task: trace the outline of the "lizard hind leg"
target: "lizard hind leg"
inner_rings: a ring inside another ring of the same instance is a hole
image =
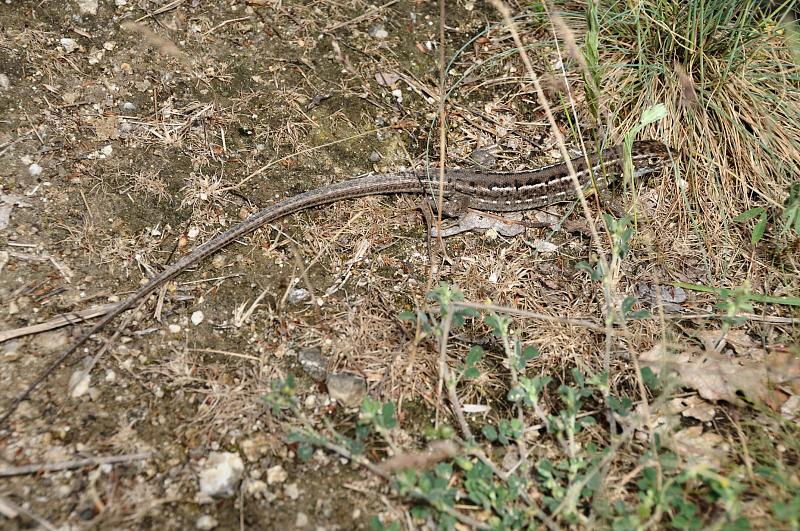
[[[470,210],[459,216],[457,222],[449,224],[447,227],[442,227],[441,235],[436,231],[436,227],[432,228],[432,236],[437,237],[450,237],[460,233],[472,231],[480,233],[484,232],[489,229],[494,229],[496,233],[502,236],[511,237],[517,236],[525,232],[526,228],[529,224],[521,221],[523,217],[522,212],[509,212],[505,213],[501,216],[494,213],[477,211]]]
[[[501,216],[491,213],[477,211],[469,209],[469,198],[465,195],[457,195],[445,200],[442,205],[442,217],[456,218],[455,222],[442,227],[440,233],[434,224],[429,223],[429,234],[435,238],[448,237],[464,232],[475,230],[479,232],[492,228],[504,236],[517,236],[525,231],[525,227],[518,223],[522,218],[522,212],[509,212]],[[436,211],[438,205],[433,199],[428,200],[432,212]]]
[[[442,204],[442,216],[452,218],[460,218],[468,212],[469,198],[464,195],[459,195],[457,196],[445,199]],[[434,212],[438,211],[438,201],[434,199],[435,200],[430,200],[432,204],[432,209]]]

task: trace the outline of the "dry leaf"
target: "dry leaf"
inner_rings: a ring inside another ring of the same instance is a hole
[[[732,348],[738,355],[756,360],[762,360],[766,355],[762,343],[752,338],[743,329],[730,330],[725,336],[725,340],[728,346]]]
[[[652,407],[647,407],[643,404],[638,404],[632,414],[622,417],[617,417],[618,422],[626,428],[633,427],[637,428],[636,437],[638,441],[646,441],[650,437],[649,430],[652,429],[654,433],[658,434],[665,437],[677,430],[680,426],[681,420],[677,413],[680,412],[680,408],[676,409],[671,401],[663,404],[661,408],[655,409],[651,408],[656,404],[648,404]],[[647,428],[644,428],[643,420],[647,420]],[[645,413],[650,414],[647,418]]]
[[[722,332],[719,330],[698,330],[692,335],[702,343],[705,350],[709,352],[721,351],[725,345],[724,340],[720,345],[718,350],[717,345],[722,337]]]
[[[768,399],[767,378],[767,372],[765,368],[756,364],[731,358],[715,353],[706,353],[680,366],[679,371],[680,379],[683,384],[697,390],[702,397],[708,400],[723,400],[736,404],[741,404],[739,393],[753,400],[764,400]]]
[[[723,334],[718,330],[703,330],[695,332],[695,337],[701,341],[707,351],[714,351],[721,352],[726,346],[732,349],[741,356],[757,360],[762,360],[766,355],[761,343],[750,337],[744,330],[736,329],[727,331],[718,349],[715,348]]]
[[[391,72],[379,72],[375,74],[375,80],[379,86],[392,86],[402,79],[401,75]]]
[[[687,397],[677,398],[670,401],[671,410],[678,412],[683,416],[693,418],[702,422],[708,422],[714,419],[715,412],[715,408],[709,403],[696,395]]]
[[[800,360],[791,354],[782,352],[769,354],[764,360],[759,362],[726,356],[713,352],[698,353],[684,352],[673,354],[662,344],[657,344],[649,351],[640,356],[640,363],[659,375],[663,368],[675,375],[682,386],[694,389],[706,400],[723,400],[738,405],[742,405],[741,396],[766,403],[776,411],[788,396],[773,389],[779,385],[796,394],[800,391]]]
[[[699,108],[699,98],[696,91],[696,86],[690,74],[689,75],[682,64],[676,61],[674,64],[674,68],[678,78],[681,89],[680,107],[690,107]]]
[[[453,458],[458,452],[458,448],[450,441],[433,441],[426,451],[418,452],[410,452],[396,455],[383,461],[378,467],[383,471],[388,473],[407,468],[412,468],[418,470],[428,469],[443,460]]]
[[[729,452],[730,446],[721,436],[713,432],[703,433],[703,427],[699,425],[676,432],[668,444],[677,454],[693,464],[704,464],[718,469]]]
[[[778,351],[769,353],[768,357],[763,362],[766,367],[769,381],[781,386],[788,393],[795,395],[800,395],[800,358],[794,354],[788,351]]]

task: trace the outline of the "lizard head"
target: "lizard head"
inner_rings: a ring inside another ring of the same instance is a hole
[[[634,141],[632,152],[632,160],[634,167],[634,175],[637,177],[653,173],[658,173],[664,168],[670,165],[672,160],[669,150],[666,145],[659,141],[651,140]]]

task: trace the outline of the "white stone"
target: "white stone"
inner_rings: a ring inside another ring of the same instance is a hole
[[[275,465],[267,470],[267,483],[271,485],[277,483],[282,483],[287,479],[288,475],[281,465]]]
[[[191,316],[191,320],[192,324],[196,326],[202,323],[204,319],[204,315],[202,311],[194,311]]]
[[[206,464],[206,468],[200,472],[199,479],[199,486],[202,493],[214,497],[228,497],[233,495],[244,471],[244,465],[242,460],[238,454],[227,452],[212,452]]]
[[[77,42],[73,39],[69,38],[61,38],[59,42],[64,49],[66,53],[70,53],[75,50],[78,46]]]
[[[77,369],[71,376],[69,384],[69,388],[71,389],[70,396],[73,398],[77,398],[84,395],[89,391],[90,379],[90,375],[83,369]]]
[[[82,14],[93,15],[97,15],[98,5],[98,0],[77,0],[77,2],[79,9]]]
[[[248,480],[245,487],[246,493],[251,496],[261,495],[263,493],[267,492],[267,485],[264,481],[260,480]]]
[[[33,163],[28,167],[28,171],[30,175],[35,177],[40,175],[43,171],[43,169],[39,164]]]
[[[210,531],[218,526],[218,521],[213,517],[209,515],[203,515],[198,518],[196,522],[196,528],[202,531]]]
[[[532,247],[537,251],[543,253],[550,253],[555,252],[558,248],[558,246],[550,242],[545,240],[538,239],[534,241]]]
[[[300,494],[298,486],[295,482],[284,487],[284,491],[287,496],[292,500],[296,500],[299,498]]]

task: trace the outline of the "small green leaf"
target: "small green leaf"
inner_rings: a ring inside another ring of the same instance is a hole
[[[655,122],[667,116],[667,111],[665,106],[663,103],[659,103],[645,110],[642,114],[640,121],[640,127],[643,127]]]
[[[538,357],[539,355],[539,351],[537,347],[533,345],[529,345],[523,349],[521,356],[521,361],[523,361],[523,365],[529,361]]]
[[[484,352],[481,346],[475,346],[471,347],[468,353],[466,360],[466,365],[473,366],[481,360]]]
[[[587,379],[587,383],[592,386],[596,387],[600,389],[607,387],[608,383],[608,373],[604,371],[593,375]]]
[[[612,395],[607,397],[608,404],[612,411],[622,416],[626,416],[630,413],[632,406],[632,401],[627,397],[623,397],[619,398]]]
[[[293,431],[286,435],[285,441],[290,444],[301,442],[305,442],[306,438],[302,433]]]
[[[307,444],[303,444],[298,447],[297,452],[298,457],[301,461],[306,462],[313,456],[314,450],[312,446]]]
[[[571,371],[573,377],[577,385],[581,388],[585,387],[585,378],[583,374],[579,369],[575,368],[574,367]]]
[[[468,380],[473,380],[479,377],[480,376],[480,372],[477,368],[473,367],[468,367],[463,373],[463,377]]]
[[[495,314],[489,314],[484,317],[484,322],[493,329],[493,332],[496,337],[506,337],[508,333],[508,328],[510,324],[510,319],[506,317]]]
[[[491,442],[495,442],[497,440],[498,436],[497,430],[492,425],[488,424],[483,427],[482,432],[484,436]]]
[[[758,222],[752,233],[751,238],[751,242],[754,246],[760,241],[764,234],[766,228],[767,222],[767,217],[766,212],[763,212],[760,217]]]
[[[623,301],[621,306],[622,312],[624,316],[627,316],[631,311],[633,307],[637,301],[636,297],[632,295],[628,295]]]
[[[416,321],[417,317],[417,313],[413,311],[402,311],[398,314],[398,318],[402,321]]]
[[[390,429],[394,428],[397,424],[396,415],[396,410],[395,406],[392,402],[388,402],[383,405],[381,417],[380,421],[383,428]]]
[[[650,367],[644,367],[641,369],[642,379],[645,385],[652,390],[656,390],[660,389],[661,385],[658,376],[654,373]]]
[[[765,212],[764,208],[760,207],[756,207],[746,211],[739,215],[734,218],[734,221],[739,222],[745,221],[759,216],[766,213]]]

